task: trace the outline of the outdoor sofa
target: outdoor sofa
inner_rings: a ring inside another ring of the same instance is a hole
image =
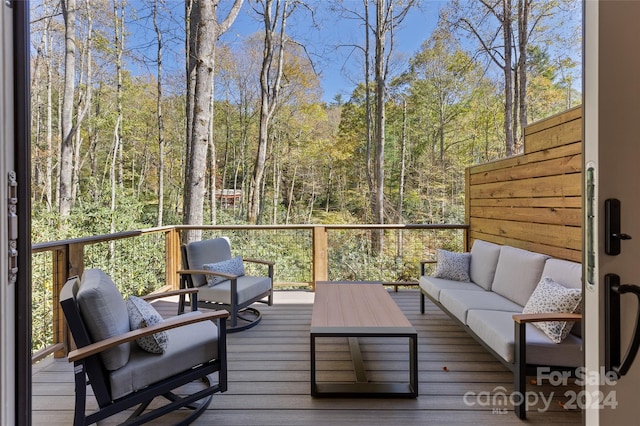
[[[514,373],[514,391],[513,398],[516,415],[522,419],[526,418],[526,376],[539,373],[538,367],[545,367],[544,371],[559,370],[572,372],[584,365],[580,318],[582,294],[582,269],[579,263],[552,258],[546,255],[504,245],[499,245],[476,239],[470,253],[455,253],[443,250],[436,251],[438,256],[435,272],[431,275],[424,275],[426,261],[422,262],[421,275],[419,280],[421,313],[425,312],[425,296],[446,313]]]

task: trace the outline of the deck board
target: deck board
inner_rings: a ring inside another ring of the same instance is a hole
[[[419,298],[416,290],[402,290],[390,293],[418,333],[419,382],[420,396],[414,399],[342,398],[311,398],[309,381],[309,330],[312,309],[308,294],[301,294],[304,300],[290,292],[277,295],[274,306],[257,305],[263,313],[263,321],[256,328],[228,335],[229,373],[229,390],[224,394],[217,394],[206,413],[196,421],[194,425],[277,425],[360,424],[373,425],[476,424],[509,425],[526,423],[517,419],[509,406],[506,412],[499,407],[472,405],[465,402],[465,393],[513,392],[513,374],[465,333],[448,317],[428,301],[424,316],[419,313]],[[33,424],[51,426],[72,424],[74,398],[72,366],[63,359],[48,359],[34,366],[33,383]],[[383,380],[403,373],[407,357],[405,340],[378,343],[372,339],[362,339],[363,355],[372,379]],[[563,394],[567,389],[580,390],[576,387],[554,387],[547,384],[541,386],[529,385],[527,390],[554,397],[546,411],[538,412],[536,408],[543,408],[542,404],[529,409],[527,424],[582,424],[582,412],[565,410],[561,405],[568,400]],[[322,380],[343,380],[353,376],[346,339],[336,338],[318,347],[318,369],[322,371]],[[152,424],[169,425],[178,422],[183,413],[174,413]],[[157,309],[165,316],[175,311],[174,302],[162,302]],[[100,425],[112,425],[124,420],[123,415],[104,421]],[[95,400],[88,398],[88,407],[96,407]]]

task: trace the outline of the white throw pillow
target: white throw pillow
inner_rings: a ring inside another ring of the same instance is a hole
[[[582,296],[582,290],[575,288],[568,288],[554,281],[548,277],[543,277],[531,295],[523,310],[523,314],[552,313],[579,313]],[[560,321],[550,321],[546,322],[538,322],[532,323],[541,330],[555,343],[560,343],[567,337],[570,332],[574,322]]]
[[[470,253],[458,253],[447,251],[448,250],[437,249],[437,261],[436,268],[433,277],[447,279],[464,282],[471,282],[469,274],[471,257]]]
[[[233,258],[220,262],[203,265],[203,269],[223,273],[239,276],[244,276],[245,272],[244,265],[241,255]],[[207,275],[207,285],[210,287],[214,286],[227,279],[222,277],[211,275]]]
[[[135,330],[157,324],[163,321],[163,319],[153,306],[144,300],[135,296],[130,296],[126,304],[129,317],[130,326],[131,330]],[[152,335],[146,336],[136,339],[136,343],[144,350],[151,353],[160,354],[164,353],[168,345],[168,335],[165,330]]]

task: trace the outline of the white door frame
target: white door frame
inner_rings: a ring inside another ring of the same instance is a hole
[[[0,397],[3,402],[0,406],[0,425],[16,424],[14,406],[15,408],[15,352],[6,349],[15,346],[16,339],[15,330],[15,283],[10,283],[8,277],[8,245],[3,241],[0,245],[0,345]],[[13,86],[13,26],[11,9],[3,4],[0,7],[0,32],[2,51],[2,59],[0,63],[0,137],[2,141],[1,147],[0,176],[2,176],[2,196],[0,196],[0,212],[8,212],[8,201],[6,196],[8,175],[11,170],[15,170],[14,157],[14,126],[13,101],[14,97]],[[0,222],[0,235],[7,235],[8,222],[3,218]]]
[[[640,79],[637,72],[640,67],[640,55],[637,47],[640,43],[640,30],[637,24],[640,14],[640,1],[584,0],[584,50],[583,97],[585,179],[591,166],[595,170],[594,209],[595,219],[590,231],[588,216],[585,221],[585,246],[583,263],[585,270],[585,314],[584,322],[585,360],[587,375],[584,404],[586,425],[636,424],[640,415],[638,404],[638,385],[640,381],[640,358],[636,360],[626,375],[617,380],[605,371],[605,274],[614,273],[620,276],[623,284],[640,284],[640,271],[637,267],[640,256],[640,192],[637,188],[640,181],[640,147],[638,125],[640,118]],[[611,198],[621,201],[621,232],[630,234],[634,239],[621,242],[621,254],[614,256],[606,254],[604,247],[604,201]],[[630,342],[636,314],[636,304],[633,297],[622,297],[621,318],[621,344],[623,357]],[[585,197],[584,214],[588,214],[588,189],[585,184]],[[589,255],[589,240],[591,234],[594,242],[593,256]],[[589,264],[593,266],[593,279],[589,282]]]
[[[0,46],[2,50],[0,65],[0,180],[0,210],[4,215],[0,223],[0,234],[3,238],[0,245],[0,355],[0,425],[31,424],[31,229],[30,90],[29,1],[13,1],[0,2]],[[15,177],[17,184],[11,191],[9,181]],[[10,211],[16,215],[14,219],[9,219],[10,205],[15,207]],[[14,237],[15,245],[10,246],[10,237]],[[12,270],[17,267],[17,274],[12,274]],[[18,202],[9,201],[9,197],[14,198]]]

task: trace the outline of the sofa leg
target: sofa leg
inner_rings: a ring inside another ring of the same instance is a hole
[[[423,314],[425,313],[425,296],[421,291],[420,296],[420,313]]]
[[[515,400],[514,411],[518,418],[523,420],[526,419],[526,412],[527,408],[526,403],[526,323],[515,322],[514,356],[515,360],[514,377],[514,384]]]

